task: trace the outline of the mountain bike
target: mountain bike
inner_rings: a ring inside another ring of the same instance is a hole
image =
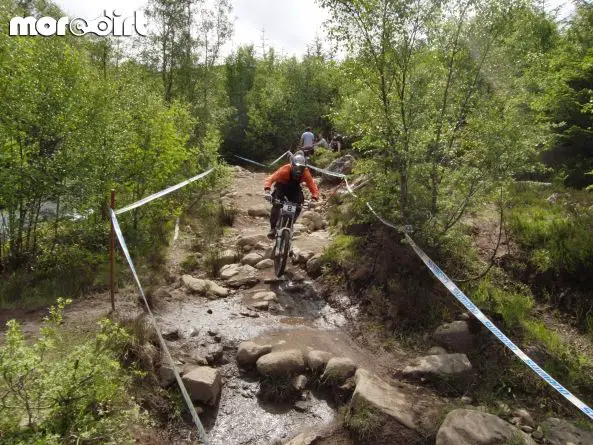
[[[275,206],[281,206],[281,211],[278,220],[276,228],[275,244],[272,252],[272,256],[274,263],[275,273],[277,277],[281,277],[285,269],[291,252],[291,248],[293,229],[295,218],[297,211],[301,209],[303,205],[290,202],[285,196],[283,200],[275,199],[271,202]]]

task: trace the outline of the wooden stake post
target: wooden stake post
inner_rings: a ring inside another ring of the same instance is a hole
[[[111,215],[109,217],[111,230],[110,231],[110,247],[109,251],[110,253],[109,257],[110,263],[110,294],[112,311],[115,311],[115,276],[114,278],[115,270],[115,232],[113,222]],[[111,193],[110,208],[115,212],[115,190],[111,189]]]

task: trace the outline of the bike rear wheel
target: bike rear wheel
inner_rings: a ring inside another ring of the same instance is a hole
[[[290,233],[288,230],[284,230],[281,235],[277,250],[276,250],[274,259],[275,273],[278,278],[282,276],[286,267],[290,250]]]

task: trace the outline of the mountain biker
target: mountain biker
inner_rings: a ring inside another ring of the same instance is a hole
[[[304,201],[304,196],[300,184],[305,182],[312,196],[312,200],[318,201],[319,197],[319,190],[309,170],[306,166],[306,159],[303,152],[299,151],[291,157],[290,163],[281,167],[270,176],[266,178],[264,185],[264,190],[266,194],[266,199],[271,202],[276,199],[281,200],[285,197],[291,202],[301,205]],[[274,239],[276,226],[280,213],[280,207],[274,205],[270,217],[270,231],[267,235],[269,239]],[[295,222],[300,214],[300,205],[295,215]],[[274,184],[274,192],[271,194],[271,188]]]
[[[306,157],[311,156],[314,152],[314,140],[315,138],[311,128],[309,126],[301,136],[299,147],[300,147]]]

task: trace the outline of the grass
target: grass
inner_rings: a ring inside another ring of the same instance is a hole
[[[587,271],[593,271],[593,233],[590,229],[593,225],[593,215],[591,193],[557,188],[553,190],[517,189],[513,191],[514,198],[510,205],[508,222],[515,240],[531,252],[529,260],[540,273],[550,270],[560,273],[571,274]],[[554,191],[558,196],[555,203],[547,201]]]
[[[384,422],[384,414],[366,403],[360,401],[356,401],[347,406],[342,407],[338,413],[345,427],[355,434],[358,438],[365,443],[369,443],[378,433]]]
[[[283,403],[292,402],[298,399],[300,392],[294,388],[293,383],[296,375],[289,375],[285,376],[274,377],[270,376],[263,376],[260,380],[260,388],[257,396],[262,400],[274,403]]]
[[[193,254],[187,257],[180,265],[181,269],[184,274],[186,274],[190,273],[194,271],[198,268],[198,261],[195,255]]]

